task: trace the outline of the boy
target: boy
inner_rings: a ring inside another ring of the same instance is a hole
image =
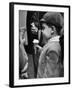
[[[45,44],[42,49],[40,46],[36,46],[40,49],[41,53],[40,54],[38,67],[37,78],[44,78],[55,77],[59,77],[63,76],[62,70],[61,57],[61,47],[59,43],[59,40],[60,36],[59,36],[61,28],[62,28],[62,23],[63,19],[60,13],[54,12],[49,12],[45,14],[41,20],[42,28],[43,39],[43,43]],[[62,76],[61,74],[62,72]]]

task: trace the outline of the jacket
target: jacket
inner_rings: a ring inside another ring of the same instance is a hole
[[[61,48],[59,42],[59,36],[56,36],[52,38],[47,42],[46,46],[45,44],[41,52],[39,59],[38,70],[37,74],[37,78],[45,78],[54,77],[58,77],[63,76],[59,74],[61,74],[62,66],[60,62],[61,62]]]

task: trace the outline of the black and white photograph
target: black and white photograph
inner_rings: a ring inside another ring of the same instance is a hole
[[[64,57],[63,53],[64,49],[63,47],[64,43],[63,39],[64,37],[63,31],[64,31],[63,27],[64,17],[63,18],[64,14],[65,13],[55,12],[47,12],[31,11],[21,11],[23,10],[19,11],[19,23],[20,27],[19,32],[19,73],[20,79],[23,78],[21,79],[28,78],[41,78],[58,77],[63,77],[64,75],[64,67],[63,63],[64,61],[63,57]],[[26,24],[25,20],[29,21]],[[25,26],[26,25],[28,26]]]
[[[10,48],[11,46],[10,53],[11,53],[10,60],[10,87],[19,86],[32,86],[58,84],[62,84],[66,83],[66,84],[70,82],[70,68],[69,43],[70,45],[69,38],[69,33],[70,29],[69,22],[70,24],[69,17],[69,11],[70,7],[68,6],[49,5],[37,4],[11,3],[10,4],[10,37],[12,41],[10,43]]]

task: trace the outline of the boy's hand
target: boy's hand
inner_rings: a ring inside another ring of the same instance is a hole
[[[39,50],[37,51],[41,51],[42,49],[42,47],[38,45],[34,46]]]

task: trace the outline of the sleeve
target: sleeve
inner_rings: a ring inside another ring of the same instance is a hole
[[[59,62],[59,59],[61,51],[61,47],[60,47],[59,43],[54,44],[56,43],[52,43],[46,52],[46,57],[50,59],[50,61],[55,63]]]
[[[48,77],[59,77],[59,69],[58,58],[58,54],[54,51],[48,51],[50,52],[46,53],[46,66],[45,71],[43,77],[47,78]]]
[[[46,53],[46,57],[49,61],[53,63],[57,63],[58,61],[58,56],[57,52],[52,50],[53,51],[50,51]]]

